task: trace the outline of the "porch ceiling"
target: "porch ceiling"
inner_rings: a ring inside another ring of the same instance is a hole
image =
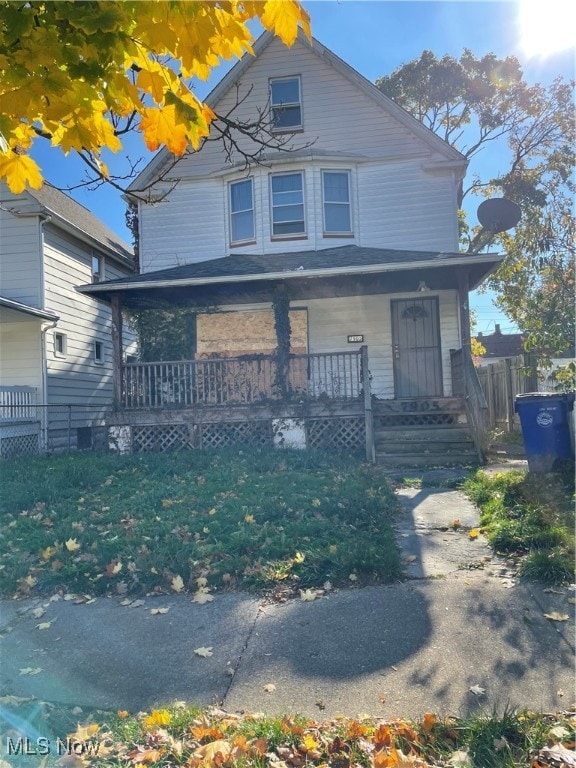
[[[113,295],[120,295],[126,306],[148,305],[155,300],[167,300],[171,302],[198,301],[199,305],[210,303],[239,303],[268,300],[281,284],[291,298],[297,299],[416,291],[422,281],[432,290],[458,288],[458,276],[467,275],[471,290],[497,267],[503,256],[496,254],[467,255],[459,253],[408,251],[345,246],[317,251],[261,255],[239,254],[101,283],[81,286],[79,291],[109,302]]]

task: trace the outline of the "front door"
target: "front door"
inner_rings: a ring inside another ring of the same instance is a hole
[[[439,396],[443,396],[438,298],[434,297],[421,298],[391,301],[395,398],[409,398]]]

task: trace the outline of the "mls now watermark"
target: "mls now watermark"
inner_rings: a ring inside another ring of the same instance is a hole
[[[33,739],[26,737],[11,738],[7,736],[6,743],[6,752],[8,756],[42,756],[55,755],[60,756],[69,755],[90,757],[91,756],[97,756],[99,751],[99,742],[91,740],[84,741],[72,738],[67,738],[63,740],[59,738],[54,739],[50,739],[46,737],[40,737]]]

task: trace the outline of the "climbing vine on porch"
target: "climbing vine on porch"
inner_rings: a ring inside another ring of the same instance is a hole
[[[282,398],[288,397],[290,388],[289,379],[289,359],[291,343],[291,327],[289,314],[290,304],[290,300],[283,287],[277,289],[274,296],[272,304],[277,342],[276,359],[276,370],[275,385],[281,393]]]

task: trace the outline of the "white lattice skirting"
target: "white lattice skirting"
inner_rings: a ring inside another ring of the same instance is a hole
[[[109,443],[111,450],[136,453],[153,452],[176,452],[198,448],[219,448],[243,445],[266,447],[280,444],[274,437],[273,421],[265,420],[221,422],[189,426],[185,424],[170,424],[109,427]],[[304,426],[307,447],[352,452],[363,450],[365,443],[365,424],[363,418],[355,416],[306,420]]]

